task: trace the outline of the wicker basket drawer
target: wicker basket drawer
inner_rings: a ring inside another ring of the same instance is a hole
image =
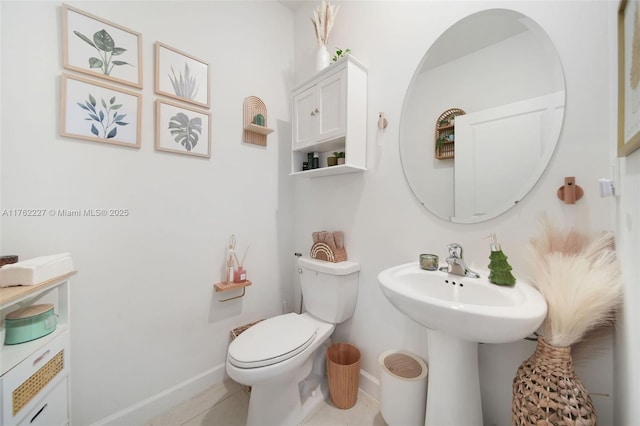
[[[33,410],[27,414],[20,424],[20,426],[65,426],[69,424],[68,401],[68,381],[66,378],[57,385],[39,401]]]
[[[28,414],[35,415],[34,409],[40,409],[43,397],[47,395],[61,382],[65,382],[69,372],[68,356],[69,352],[68,331],[57,336],[5,374],[2,378],[2,424],[7,426],[20,423]],[[64,412],[67,412],[66,396]],[[62,387],[66,391],[66,384]]]

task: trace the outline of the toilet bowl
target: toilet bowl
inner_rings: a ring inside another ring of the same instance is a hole
[[[341,262],[337,264],[301,257],[298,261],[298,269],[306,310],[303,314],[292,313],[276,316],[260,322],[245,331],[230,343],[227,354],[226,372],[234,381],[251,387],[247,426],[264,426],[297,425],[313,407],[302,403],[305,383],[321,383],[325,374],[312,371],[323,365],[327,344],[336,326],[352,316],[356,303],[359,265],[353,262]],[[315,390],[310,393],[316,397],[309,402],[321,402],[322,398]]]
[[[334,331],[335,325],[322,322],[305,313],[301,314],[290,313],[265,320],[255,325],[236,338],[229,347],[226,368],[228,375],[237,382],[251,387],[247,425],[293,425],[302,420],[303,416],[299,385],[311,372],[315,357],[324,355],[315,353]]]

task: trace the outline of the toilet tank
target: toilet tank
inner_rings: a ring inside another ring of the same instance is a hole
[[[334,263],[301,256],[298,260],[298,270],[305,309],[308,313],[321,320],[334,324],[340,323],[351,317],[355,309],[358,289],[358,280],[360,267],[359,263],[348,261]]]

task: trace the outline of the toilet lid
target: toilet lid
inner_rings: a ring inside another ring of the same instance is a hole
[[[247,329],[231,343],[228,350],[229,360],[233,365],[242,368],[255,368],[274,364],[293,357],[308,347],[314,340],[317,328],[315,323],[307,317],[295,313],[291,313],[267,319]]]

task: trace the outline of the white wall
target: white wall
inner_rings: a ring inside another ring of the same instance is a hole
[[[0,176],[4,176],[2,173],[2,153],[1,132],[0,134]],[[0,214],[0,253],[5,253],[2,249],[2,237],[1,239],[2,231],[2,217]],[[2,89],[2,58],[0,54],[0,93]],[[0,183],[0,210],[3,209],[2,189],[2,185]],[[2,33],[0,30],[0,53],[1,51],[2,42],[3,40]],[[0,101],[0,124],[2,121],[2,104]],[[2,22],[2,7],[0,7],[0,22]]]
[[[615,401],[615,424],[626,425],[637,424],[640,417],[640,367],[637,361],[640,357],[640,264],[638,260],[640,256],[640,149],[627,156],[611,162],[613,169],[618,171],[616,178],[616,190],[617,196],[615,216],[617,223],[617,245],[620,256],[625,284],[625,301],[616,329],[615,388],[617,397]],[[611,50],[612,73],[617,71],[617,39],[614,33],[610,40]],[[617,2],[612,2],[609,7],[609,20],[613,22],[617,19],[618,6]],[[611,106],[612,122],[617,119],[618,108],[617,96],[614,96]],[[615,139],[610,145],[611,152],[615,153],[617,148]],[[613,122],[612,133],[617,132],[617,122]]]
[[[359,297],[354,317],[337,328],[335,339],[353,341],[363,352],[362,368],[374,376],[379,376],[378,355],[386,349],[397,348],[412,350],[426,357],[425,330],[406,318],[389,303],[379,289],[377,273],[390,266],[416,260],[420,252],[433,252],[444,256],[447,243],[460,242],[471,267],[484,267],[488,264],[489,248],[484,236],[496,232],[518,278],[527,279],[524,244],[540,230],[537,225],[541,212],[547,212],[560,227],[575,225],[586,232],[614,228],[608,214],[613,207],[611,200],[599,198],[597,178],[609,176],[609,101],[612,91],[609,64],[604,60],[609,52],[608,36],[613,24],[607,21],[607,3],[603,1],[587,2],[558,1],[554,3],[529,1],[482,2],[474,1],[425,1],[421,2],[342,2],[329,43],[330,47],[350,48],[354,56],[369,67],[368,104],[368,171],[362,174],[295,180],[295,249],[305,253],[311,246],[311,232],[319,230],[345,230],[345,247],[350,258],[361,263]],[[507,7],[528,15],[542,26],[556,46],[566,75],[567,97],[565,121],[557,151],[542,179],[527,197],[510,211],[488,222],[471,225],[451,224],[434,217],[415,201],[403,177],[398,152],[398,128],[404,96],[414,71],[428,48],[445,29],[468,14],[490,7]],[[484,424],[510,425],[511,383],[517,367],[534,349],[532,342],[500,345],[481,345],[480,354]],[[612,424],[612,344],[610,335],[593,342],[586,358],[577,358],[578,373],[591,392],[602,424]],[[300,8],[296,14],[296,82],[300,82],[312,73],[315,41],[309,19],[314,3]],[[574,176],[585,191],[584,198],[572,206],[563,205],[555,195],[565,176]],[[390,121],[385,132],[377,132],[376,121],[381,110]]]
[[[640,292],[638,287],[640,283],[640,265],[637,261],[640,257],[640,151],[637,151],[620,161],[620,177],[616,189],[620,194],[617,213],[618,225],[618,245],[621,256],[625,281],[625,304],[620,317],[616,335],[616,393],[621,396],[616,400],[616,424],[636,424],[640,415],[640,408],[637,403],[640,397],[640,368],[637,364],[640,354]]]
[[[83,425],[109,418],[118,424],[142,421],[117,417],[120,412],[183,384],[202,386],[221,381],[230,329],[281,311],[283,298],[293,303],[289,270],[293,268],[291,186],[287,173],[290,157],[290,112],[288,95],[292,80],[293,23],[290,10],[275,2],[73,2],[69,4],[143,34],[142,146],[139,150],[58,136],[60,77],[62,71],[60,2],[2,1],[2,133],[2,207],[6,209],[31,208],[58,209],[129,208],[129,217],[2,217],[2,253],[19,254],[22,259],[69,250],[79,273],[72,283],[72,424]],[[154,41],[160,41],[209,62],[211,71],[212,153],[211,160],[154,151]],[[236,234],[239,253],[251,246],[245,264],[252,283],[244,299],[220,304],[212,284],[221,280],[226,245],[231,234]],[[267,148],[242,143],[242,109],[245,96],[259,96],[268,108],[268,125],[277,131],[268,137]]]

